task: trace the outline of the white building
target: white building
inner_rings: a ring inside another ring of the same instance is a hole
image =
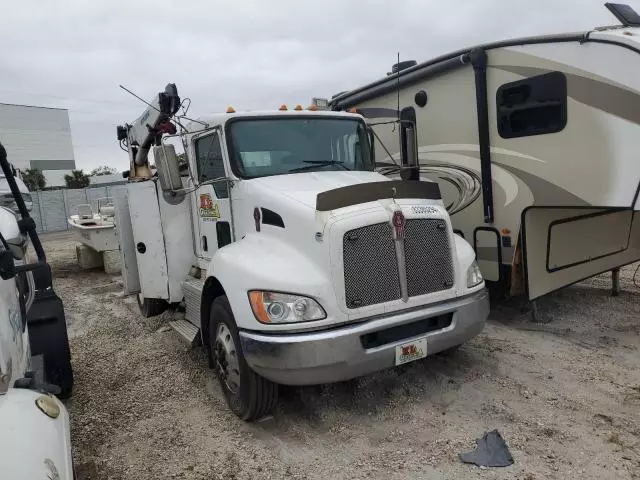
[[[74,158],[68,110],[64,109],[17,105],[0,103],[0,141],[6,149],[9,161],[18,169],[38,169],[42,171],[47,181],[46,186],[65,186],[64,175],[76,168]]]

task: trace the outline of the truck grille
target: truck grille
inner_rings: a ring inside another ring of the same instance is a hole
[[[436,292],[453,287],[454,274],[451,256],[447,226],[444,220],[436,219],[410,219],[406,221],[405,240],[404,246],[405,250],[407,283],[408,296],[411,297]]]
[[[391,226],[388,222],[375,224],[347,231],[343,238],[343,255],[346,304],[348,308],[357,308],[401,299],[400,275],[406,275],[407,285],[407,293],[409,297],[427,294],[451,288],[454,283],[454,273],[451,255],[448,229],[445,221],[440,219],[409,219],[406,223],[404,245],[406,272],[399,272],[397,254]]]
[[[346,232],[343,238],[343,250],[344,272],[346,304],[348,308],[357,308],[369,305],[381,303],[401,298],[398,269],[398,265],[391,227],[389,223],[385,222],[359,228]]]

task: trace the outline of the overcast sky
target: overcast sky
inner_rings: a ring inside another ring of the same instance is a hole
[[[527,35],[587,30],[595,26],[619,23],[604,7],[604,0],[436,0],[236,0],[230,1],[200,0],[93,0],[21,1],[3,9],[0,33],[0,102],[69,108],[76,164],[87,171],[104,163],[124,170],[128,164],[126,154],[119,149],[116,140],[116,125],[134,120],[146,107],[117,87],[122,84],[149,100],[169,82],[176,83],[181,96],[192,98],[190,116],[223,111],[229,104],[238,109],[272,109],[283,103],[307,105],[313,96],[326,97],[380,78],[388,72],[399,51],[402,60],[413,59],[423,61],[442,53],[483,42]],[[639,12],[640,0],[628,0]]]

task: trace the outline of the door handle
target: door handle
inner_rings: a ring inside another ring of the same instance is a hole
[[[201,240],[202,250],[206,252],[207,250],[208,252],[208,247],[207,238],[206,236],[202,236]]]

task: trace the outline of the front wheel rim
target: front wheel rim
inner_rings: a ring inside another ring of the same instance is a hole
[[[240,387],[240,369],[239,365],[238,354],[233,337],[230,330],[224,323],[220,323],[217,329],[214,350],[216,371],[220,378],[224,383],[227,389],[234,395],[238,395]]]

